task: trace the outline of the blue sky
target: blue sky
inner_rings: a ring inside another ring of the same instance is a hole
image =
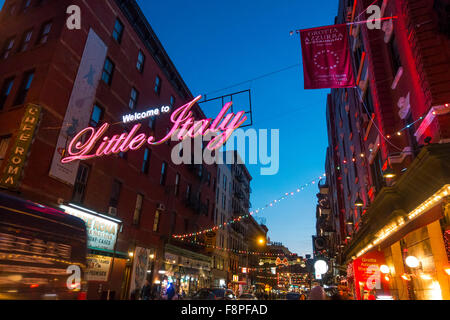
[[[302,62],[299,35],[289,36],[289,30],[333,24],[338,4],[337,0],[310,1],[296,0],[230,0],[226,1],[210,0],[183,1],[179,0],[154,1],[138,0],[151,25],[177,68],[194,95],[207,93],[269,73]],[[215,95],[228,94],[238,90],[252,88],[253,122],[256,129],[280,129],[280,169],[278,175],[262,177],[258,166],[248,166],[253,177],[251,201],[254,208],[262,206],[324,173],[324,166],[327,141],[325,110],[327,90],[304,90],[302,70],[300,66],[284,72],[234,88],[219,92]],[[311,237],[315,232],[315,210],[318,188],[313,186],[277,206],[267,210],[261,216],[266,218],[271,241],[282,242],[294,252],[304,254],[312,252]],[[235,106],[242,109],[247,106]]]
[[[194,95],[207,93],[281,69],[301,62],[301,49],[298,35],[290,36],[289,30],[332,24],[337,11],[338,0],[307,1],[299,0],[199,0],[193,1],[171,0],[160,1],[138,0],[151,25],[180,73]],[[254,208],[260,207],[305,183],[323,174],[327,140],[325,110],[327,90],[304,90],[302,70],[300,66],[266,78],[216,93],[221,95],[244,89],[252,89],[253,121],[255,129],[280,129],[280,170],[275,176],[261,176],[258,165],[248,166],[253,177],[251,201]],[[315,233],[315,211],[317,186],[309,188],[277,206],[266,211],[259,216],[266,218],[270,239],[284,244],[301,255],[312,252],[311,235]],[[236,109],[249,107],[236,105]],[[0,0],[1,8],[5,0]]]

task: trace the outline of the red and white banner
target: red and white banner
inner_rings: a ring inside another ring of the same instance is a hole
[[[355,87],[355,79],[351,59],[348,38],[347,26],[342,24],[303,30],[300,31],[301,43],[303,56],[304,86],[305,89],[340,88]]]

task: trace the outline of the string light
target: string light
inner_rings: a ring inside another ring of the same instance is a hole
[[[272,207],[288,197],[295,196],[296,192],[286,192],[282,197],[274,200],[262,207],[250,212],[249,214],[245,214],[234,218],[222,224],[216,225],[212,227],[198,231],[193,233],[189,233],[176,235],[171,236],[176,239],[181,239],[198,236],[204,234],[224,228],[225,226],[240,222],[242,220],[259,213],[267,208]],[[306,187],[311,185],[315,185],[316,181],[321,181],[327,175],[323,173],[323,175],[314,180],[309,183],[307,183],[299,188],[296,189],[297,192],[298,193]]]

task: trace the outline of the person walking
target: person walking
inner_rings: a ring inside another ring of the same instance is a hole
[[[168,300],[172,300],[173,299],[175,295],[175,290],[174,285],[172,282],[169,286],[169,288],[167,290],[167,298]]]
[[[143,286],[141,291],[140,298],[143,300],[150,300],[151,296],[151,286],[148,280],[145,280],[144,286]]]
[[[311,289],[311,291],[308,300],[326,300],[326,297],[324,289],[319,285],[316,286]]]

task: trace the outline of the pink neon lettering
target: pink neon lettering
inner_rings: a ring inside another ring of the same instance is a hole
[[[69,156],[61,160],[62,163],[67,163],[78,160],[85,160],[106,155],[116,154],[120,152],[134,151],[140,149],[144,144],[155,145],[159,145],[167,141],[178,131],[177,139],[182,140],[188,137],[194,138],[200,135],[221,132],[208,143],[207,148],[212,151],[219,148],[226,143],[234,131],[242,125],[247,119],[244,111],[226,114],[232,105],[232,102],[226,103],[215,119],[206,119],[195,121],[191,109],[195,103],[201,99],[200,95],[193,100],[174,111],[171,116],[172,127],[165,137],[158,141],[152,136],[147,137],[144,133],[136,134],[142,124],[136,124],[128,134],[115,135],[111,137],[103,136],[109,127],[108,123],[103,124],[97,131],[91,127],[85,128],[75,136],[69,145],[68,152]],[[89,135],[87,141],[83,144],[82,139],[87,134]],[[91,150],[99,143],[95,153],[90,154]]]

